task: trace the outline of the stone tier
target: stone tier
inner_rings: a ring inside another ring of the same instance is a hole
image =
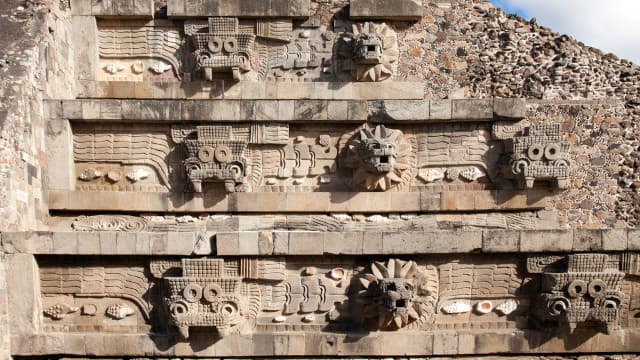
[[[597,230],[530,230],[422,231],[387,232],[383,231],[328,232],[292,231],[249,231],[119,232],[106,231],[86,232],[62,232],[42,231],[2,233],[2,249],[7,253],[26,253],[38,255],[122,255],[187,256],[192,254],[226,256],[260,256],[337,255],[391,255],[497,253],[560,253],[606,251],[620,252],[627,251],[640,251],[640,230],[611,229]]]

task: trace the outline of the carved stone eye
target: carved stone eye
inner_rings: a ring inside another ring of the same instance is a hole
[[[599,298],[603,296],[604,296],[606,289],[606,283],[601,280],[598,279],[591,281],[588,288],[588,292],[591,297],[595,298]]]
[[[237,313],[238,309],[237,304],[230,302],[225,302],[221,307],[221,313],[224,315],[231,316]]]
[[[229,161],[231,158],[231,150],[228,146],[224,145],[218,145],[215,150],[214,155],[215,160],[221,163],[225,163]]]
[[[237,40],[234,38],[227,38],[224,42],[224,50],[229,53],[234,53],[237,51],[238,47]]]
[[[536,161],[541,160],[544,154],[544,146],[539,144],[533,144],[529,147],[527,154],[530,159],[534,161]]]
[[[204,163],[208,163],[212,161],[214,157],[214,149],[210,146],[202,146],[198,151],[198,159]]]
[[[172,315],[177,316],[184,314],[188,312],[188,305],[182,302],[177,302],[170,305],[169,309]]]
[[[204,287],[203,294],[203,298],[208,302],[215,302],[222,293],[223,292],[221,287],[217,284],[208,284]]]
[[[569,305],[567,299],[562,298],[558,298],[550,302],[548,306],[549,312],[552,315],[556,316],[565,313]]]
[[[202,297],[202,288],[200,285],[196,284],[187,284],[184,289],[183,292],[183,297],[189,302],[195,302],[199,301]]]
[[[574,280],[568,285],[567,292],[570,297],[575,298],[582,296],[587,293],[588,289],[586,282],[585,282],[581,280]]]
[[[208,43],[207,46],[210,52],[215,53],[217,53],[221,51],[223,47],[223,42],[220,38],[215,37],[211,38],[210,38]]]
[[[545,157],[549,160],[556,160],[560,157],[561,151],[560,145],[556,143],[551,143],[553,144],[548,144],[545,148],[545,154],[544,152]]]

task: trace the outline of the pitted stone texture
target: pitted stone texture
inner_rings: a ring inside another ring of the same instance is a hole
[[[304,18],[309,17],[310,13],[310,0],[281,0],[259,1],[227,0],[210,1],[206,2],[194,0],[169,0],[167,4],[167,12],[169,17],[177,18],[194,17],[223,16],[252,17],[259,17],[263,18],[274,17],[281,17]]]
[[[215,256],[299,255],[431,254],[480,252],[484,253],[551,252],[563,253],[593,251],[637,251],[637,234],[632,230],[572,230],[435,230],[429,229],[422,231],[410,230],[378,231],[374,230],[356,231],[307,231],[230,231],[218,232],[215,236]],[[192,255],[198,248],[198,239],[208,239],[207,235],[186,231],[182,232],[29,232],[3,233],[2,250],[8,254],[63,255],[179,255],[183,256]],[[628,234],[629,246],[624,242],[601,245],[601,239],[626,239]]]
[[[352,19],[379,19],[402,20],[419,20],[423,15],[423,6],[422,1],[418,0],[351,0],[350,5],[350,10],[349,14]]]
[[[71,10],[73,15],[85,16],[108,17],[146,18],[152,18],[154,13],[154,0],[105,0],[97,1],[75,0],[71,0]]]

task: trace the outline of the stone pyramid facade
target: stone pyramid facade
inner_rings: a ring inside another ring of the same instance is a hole
[[[633,64],[477,0],[48,0],[23,2],[11,0],[0,5],[0,45],[7,50],[0,62],[0,126],[0,358],[371,358],[431,358],[626,359],[640,347],[640,243],[640,70]]]

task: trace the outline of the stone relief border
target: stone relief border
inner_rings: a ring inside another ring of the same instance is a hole
[[[12,255],[12,266],[23,271],[21,278],[30,277],[41,283],[30,293],[19,292],[25,299],[12,315],[16,319],[35,309],[47,317],[32,318],[39,330],[23,330],[11,339],[18,355],[36,355],[52,349],[70,355],[150,355],[209,356],[234,349],[233,356],[252,353],[271,355],[280,354],[267,344],[279,344],[283,336],[294,342],[285,347],[287,351],[305,351],[309,354],[343,353],[365,355],[391,354],[402,348],[405,354],[431,354],[435,355],[502,352],[523,353],[530,351],[562,353],[588,351],[596,343],[604,352],[617,345],[619,350],[634,351],[635,345],[624,340],[636,335],[637,322],[628,321],[626,317],[634,317],[639,308],[628,300],[640,270],[638,253],[587,253],[562,255],[522,255],[518,260],[505,253],[491,262],[455,260],[461,255],[435,258],[408,255],[412,260],[393,256],[380,261],[367,258],[270,258],[258,257],[212,258],[151,258],[145,267],[122,265],[115,258],[90,261],[77,258],[72,264],[44,257],[34,259],[25,254]],[[519,321],[527,318],[529,308],[539,321],[548,321],[547,310],[562,323],[564,313],[575,333],[556,339],[557,331],[546,325],[537,330],[535,322]],[[587,313],[600,314],[599,302],[580,298],[604,299],[613,316],[587,316],[574,321],[574,313],[586,305]],[[348,341],[355,328],[339,326],[343,321],[358,326],[359,331],[370,328],[383,331],[369,332],[355,343]],[[402,339],[394,334],[402,334],[405,339],[399,344],[370,348],[375,342]],[[169,326],[155,327],[154,335],[148,338],[144,324],[159,322]],[[547,301],[548,296],[570,297],[564,307],[555,306],[557,300]],[[108,328],[130,330],[129,334],[110,334]],[[542,289],[539,299],[526,294]],[[519,270],[519,261],[526,263],[526,271]],[[609,308],[607,301],[615,298],[615,307]],[[504,337],[515,341],[493,342]],[[468,327],[470,317],[477,326]],[[125,346],[110,346],[113,341]],[[136,300],[130,306],[125,299]],[[536,238],[547,235],[538,231]],[[9,286],[17,278],[10,277]]]

